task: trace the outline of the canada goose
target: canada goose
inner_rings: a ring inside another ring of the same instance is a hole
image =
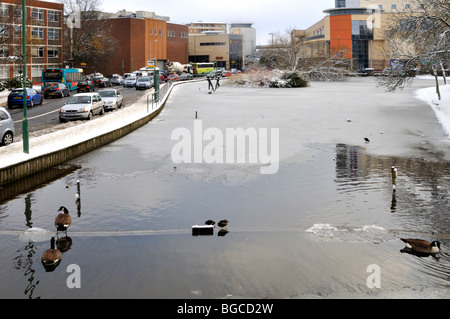
[[[227,227],[228,221],[229,220],[221,220],[218,222],[218,226],[222,228]]]
[[[212,220],[207,220],[206,222],[205,220],[205,225],[215,225],[215,222]]]
[[[429,242],[425,240],[420,239],[404,238],[400,238],[402,241],[406,243],[406,248],[415,252],[423,254],[435,254],[439,253],[440,249],[440,242],[438,241]]]
[[[59,264],[61,260],[61,253],[59,249],[55,249],[55,239],[53,236],[51,239],[51,248],[46,250],[41,257],[41,261],[45,269],[49,272],[54,270]]]
[[[58,212],[62,212],[55,217],[55,227],[57,228],[57,232],[60,231],[65,231],[67,235],[67,230],[71,224],[71,217],[67,208],[63,206],[61,206],[58,211]]]

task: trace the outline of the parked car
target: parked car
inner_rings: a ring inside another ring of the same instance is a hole
[[[119,75],[113,75],[113,78],[112,76],[111,81],[112,85],[122,85],[123,83],[123,77]]]
[[[43,94],[44,92],[44,98],[54,97],[58,97],[62,98],[66,96],[70,96],[70,90],[65,84],[61,83],[49,83],[44,89]]]
[[[180,76],[180,81],[192,80],[193,79],[193,75],[189,73],[182,73]]]
[[[104,105],[105,111],[112,110],[123,107],[123,97],[119,91],[115,89],[103,89],[98,91],[98,93],[101,97],[104,102]]]
[[[167,76],[166,81],[166,82],[171,81],[180,81],[180,77],[176,74],[171,74]]]
[[[98,114],[103,115],[105,111],[104,108],[104,102],[101,97],[98,93],[79,93],[72,96],[68,102],[64,106],[60,108],[59,114],[59,118],[61,122],[65,122],[69,120],[73,120],[86,119],[90,120],[94,115]]]
[[[223,71],[222,72],[222,77],[230,77],[232,75],[231,71],[225,70]]]
[[[21,89],[13,89],[10,93],[8,97],[8,103],[7,101],[8,108],[12,108],[15,106],[23,106],[23,89],[19,88]],[[26,89],[27,95],[27,106],[32,108],[35,104],[36,105],[42,104],[44,98],[43,97],[41,93],[32,88],[28,88]]]
[[[101,77],[103,78],[97,78],[93,81],[95,85],[95,86],[104,87],[111,87],[112,85],[111,81],[110,79],[106,77]]]
[[[123,85],[125,87],[134,87],[136,83],[136,79],[137,79],[135,75],[130,75],[124,80]]]
[[[77,87],[77,91],[78,93],[83,92],[91,92],[95,91],[95,86],[93,82],[89,80],[81,80],[83,81],[79,81]]]
[[[0,141],[0,145],[8,145],[13,143],[15,133],[14,122],[11,116],[7,110],[3,107],[0,107],[0,135],[1,139]]]
[[[137,78],[136,83],[136,90],[145,89],[150,89],[153,85],[153,81],[150,77],[146,76],[142,77]]]

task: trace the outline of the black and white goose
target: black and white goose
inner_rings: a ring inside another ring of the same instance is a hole
[[[58,211],[59,212],[60,212],[55,219],[55,226],[57,230],[57,232],[61,231],[65,231],[67,235],[67,230],[71,224],[71,217],[67,208],[63,206],[61,206]]]
[[[46,270],[48,272],[52,271],[58,266],[61,261],[62,257],[60,250],[55,248],[55,239],[56,238],[52,237],[50,243],[51,241],[51,247],[45,251],[41,257],[41,262]]]
[[[430,242],[422,239],[404,238],[400,238],[402,241],[406,243],[406,247],[405,247],[407,250],[421,254],[435,254],[439,253],[440,249],[440,242],[438,241],[434,241],[430,243]]]

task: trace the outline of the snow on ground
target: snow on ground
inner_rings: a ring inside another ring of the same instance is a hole
[[[445,85],[440,85],[441,100],[439,100],[436,91],[436,87],[432,87],[418,90],[417,93],[417,97],[422,100],[428,103],[435,113],[437,118],[443,127],[448,136],[450,137],[450,84]]]

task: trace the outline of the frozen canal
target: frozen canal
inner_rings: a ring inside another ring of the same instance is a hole
[[[259,89],[220,87],[218,91],[208,95],[206,81],[175,87],[162,113],[149,124],[116,142],[70,162],[74,167],[63,176],[25,193],[0,202],[0,298],[283,298],[386,297],[449,298],[450,224],[449,220],[450,158],[449,140],[428,105],[415,97],[415,89],[434,85],[432,81],[416,81],[414,87],[393,94],[376,87],[371,77],[339,83],[312,83],[311,87],[299,89]],[[54,272],[46,272],[40,262],[41,255],[50,245],[50,237],[55,234],[54,219],[61,204],[69,208],[73,222],[67,233],[71,242]],[[420,257],[400,252],[404,246],[399,237],[417,237],[441,242],[442,253],[436,257]],[[229,219],[226,236],[218,236],[220,228],[216,227],[212,236],[193,236],[191,227],[209,220]],[[243,128],[249,135],[243,158],[232,157],[227,130]],[[397,192],[392,191],[391,166],[398,169]],[[77,180],[81,185],[81,201],[76,203]],[[263,167],[273,169],[270,174],[263,174]]]

